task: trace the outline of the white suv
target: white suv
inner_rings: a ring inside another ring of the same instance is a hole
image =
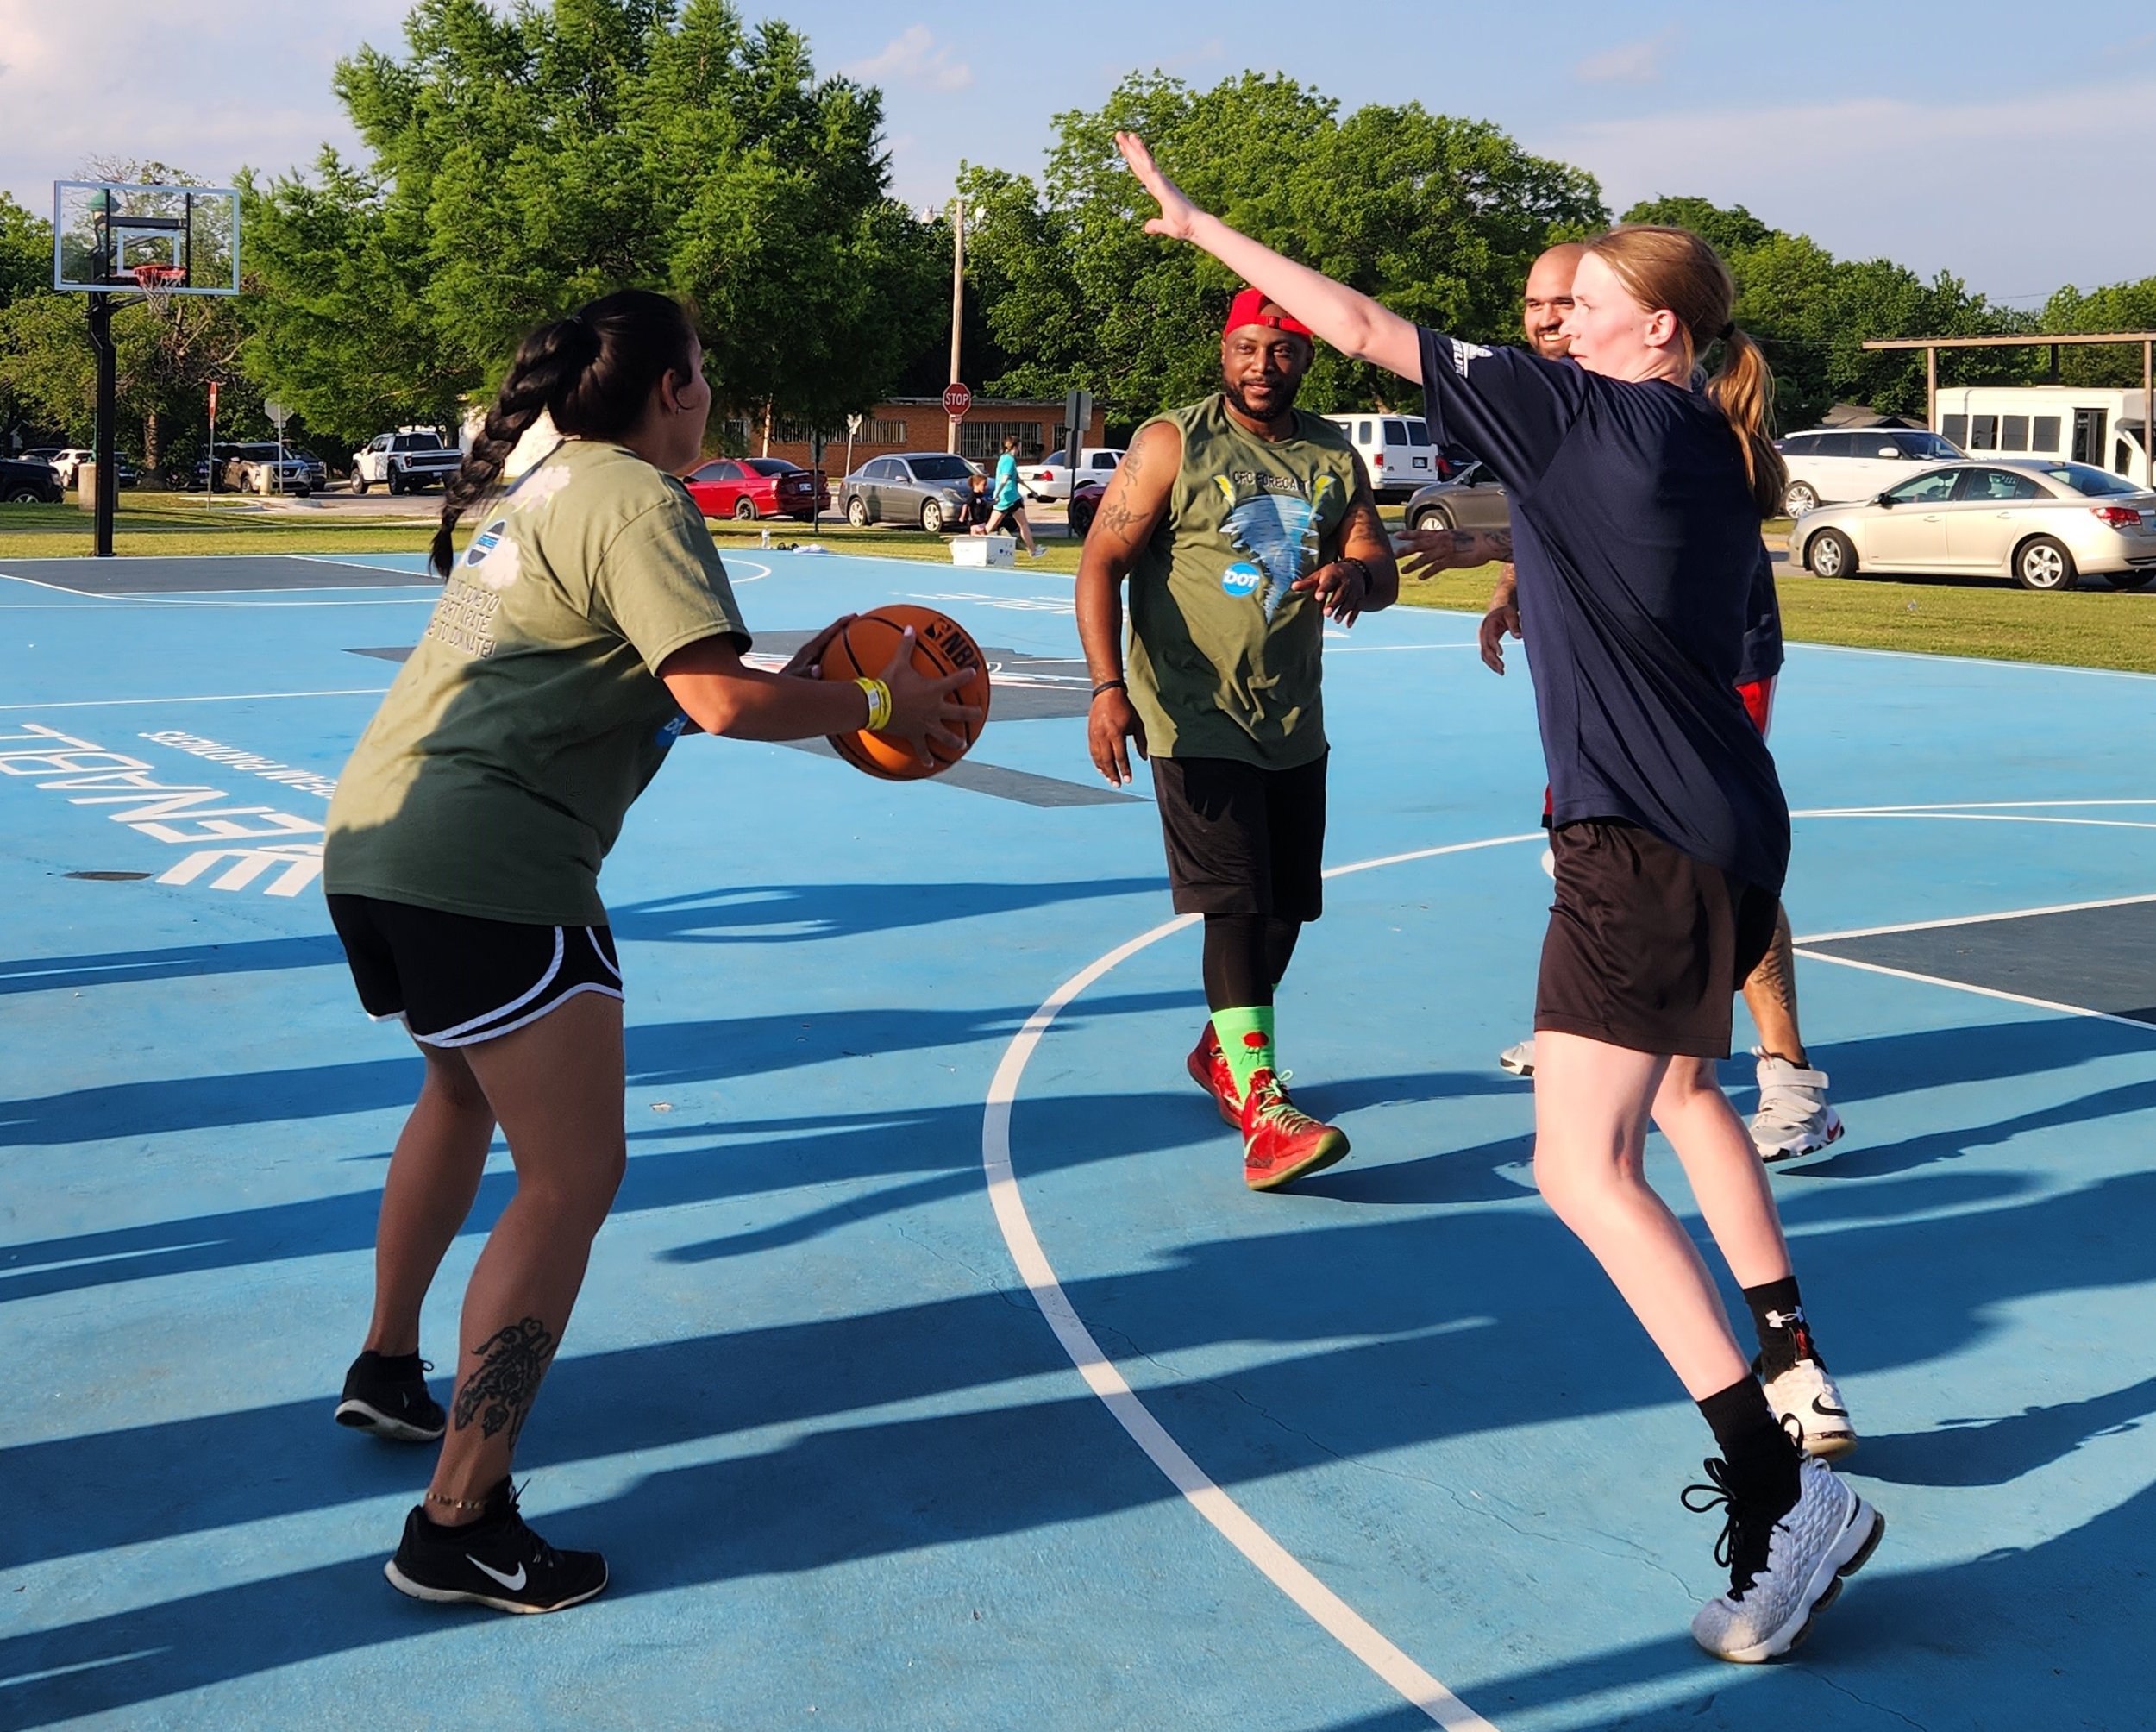
[[[1426,420],[1420,416],[1366,411],[1325,416],[1344,432],[1363,461],[1376,499],[1406,499],[1420,487],[1444,478],[1448,472],[1430,437]]]
[[[1018,476],[1024,489],[1035,499],[1044,500],[1069,499],[1074,486],[1093,482],[1106,483],[1125,454],[1121,448],[1084,448],[1075,471],[1068,463],[1065,451],[1059,448],[1037,464],[1021,464]]]
[[[1789,472],[1783,501],[1786,511],[1794,518],[1823,503],[1870,500],[1913,475],[1923,465],[1959,461],[1965,453],[1936,433],[1906,429],[1877,428],[1857,430],[1820,429],[1789,435],[1777,443]]]

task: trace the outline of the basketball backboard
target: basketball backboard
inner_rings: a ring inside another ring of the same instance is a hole
[[[230,296],[239,293],[238,193],[232,188],[60,180],[54,187],[54,288],[79,292],[135,291],[140,286],[141,267],[160,267],[170,294]]]

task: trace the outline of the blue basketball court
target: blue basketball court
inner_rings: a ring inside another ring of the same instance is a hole
[[[366,1321],[379,1187],[419,1070],[402,1032],[361,1017],[319,897],[319,825],[333,779],[432,604],[414,556],[0,563],[0,1724],[1324,1729],[2144,1727],[2156,1512],[2156,816],[2147,678],[1796,647],[1778,700],[1774,744],[1799,821],[1792,882],[1805,1029],[1850,1134],[1775,1177],[1812,1315],[1865,1440],[1848,1468],[1890,1523],[1878,1555],[1789,1663],[1733,1668],[1689,1641],[1720,1523],[1679,1506],[1710,1437],[1611,1289],[1532,1191],[1530,1092],[1494,1062],[1527,1027],[1545,894],[1530,687],[1479,666],[1470,617],[1396,610],[1329,643],[1334,878],[1282,999],[1282,1050],[1303,1103],[1350,1131],[1350,1161],[1278,1196],[1244,1191],[1237,1144],[1181,1069],[1202,1014],[1196,932],[1171,919],[1149,784],[1113,794],[1089,767],[1069,578],[754,550],[730,562],[761,650],[885,599],[923,600],[964,620],[998,666],[994,718],[963,772],[931,786],[876,783],[821,751],[688,740],[631,818],[605,880],[628,980],[630,1176],[521,1450],[528,1514],[552,1541],[607,1551],[613,1585],[588,1608],[531,1620],[411,1603],[380,1575],[430,1457],[336,1428],[329,1410]],[[425,1350],[446,1367],[464,1275],[512,1181],[503,1151],[429,1305]]]

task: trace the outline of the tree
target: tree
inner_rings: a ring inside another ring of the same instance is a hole
[[[2051,295],[2035,323],[2043,333],[2156,332],[2156,275],[2134,281],[2100,287],[2084,293],[2069,285]],[[2066,384],[2138,389],[2143,380],[2140,346],[2068,346],[2060,350],[2060,380]]]
[[[1638,204],[1624,213],[1625,222],[1667,223],[1693,229],[1722,252],[1738,283],[1734,321],[1760,342],[1776,373],[1778,421],[1786,429],[1811,425],[1839,400],[1860,403],[1885,412],[1922,415],[1926,405],[1924,361],[1919,351],[1866,351],[1862,343],[1872,338],[2009,334],[2027,322],[1971,293],[1959,279],[1942,272],[1928,280],[1888,260],[1841,261],[1808,237],[1773,229],[1741,206],[1719,207],[1700,198],[1664,197]],[[1941,356],[1943,378],[1978,370],[1992,377],[2018,367],[2019,350],[1976,352],[1979,358]]]
[[[935,328],[938,275],[931,234],[889,196],[878,94],[844,78],[818,78],[804,37],[781,22],[747,30],[729,0],[565,0],[498,13],[479,0],[422,0],[407,19],[404,59],[367,48],[338,65],[335,86],[371,158],[352,165],[325,150],[312,176],[247,182],[248,259],[266,291],[250,364],[313,422],[358,437],[398,420],[449,421],[467,396],[492,386],[528,329],[614,287],[645,286],[680,295],[693,304],[717,398],[736,410],[775,403],[792,415],[829,422],[874,400]]]
[[[1217,387],[1219,324],[1237,284],[1210,258],[1144,234],[1144,200],[1112,147],[1115,129],[1141,132],[1167,170],[1194,198],[1265,243],[1378,298],[1402,315],[1473,338],[1509,338],[1517,332],[1519,290],[1533,256],[1552,239],[1599,227],[1608,217],[1594,179],[1582,171],[1527,154],[1494,125],[1431,114],[1418,104],[1366,107],[1340,120],[1332,100],[1287,78],[1248,73],[1202,92],[1160,75],[1126,78],[1097,113],[1063,113],[1044,182],[972,168],[962,184],[981,225],[969,245],[989,328],[1004,350],[1025,358],[989,385],[996,391],[1057,396],[1070,385],[1087,385],[1118,417],[1132,420]],[[1413,390],[1392,375],[1322,348],[1300,400],[1316,410],[1407,400]]]

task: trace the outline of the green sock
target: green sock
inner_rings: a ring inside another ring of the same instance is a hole
[[[1229,1063],[1238,1095],[1247,1094],[1253,1074],[1260,1069],[1275,1070],[1274,1050],[1274,1007],[1265,1006],[1219,1009],[1212,1014],[1212,1023]]]

